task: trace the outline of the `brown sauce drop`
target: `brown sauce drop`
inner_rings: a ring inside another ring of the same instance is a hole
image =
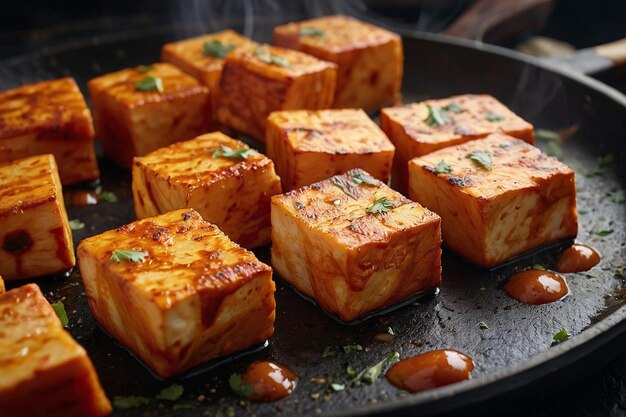
[[[391,367],[386,374],[386,377],[390,383],[397,387],[413,393],[427,390],[463,381],[471,378],[471,373],[474,368],[473,360],[468,356],[460,352],[453,350],[436,350],[405,359],[400,361]]]
[[[79,207],[84,206],[95,205],[99,202],[97,194],[95,192],[85,191],[80,191],[68,191],[66,194],[65,199],[69,206],[74,206]]]
[[[562,276],[550,271],[532,269],[517,274],[510,278],[508,282],[505,284],[504,288],[508,295],[520,302],[526,304],[544,304],[554,302],[562,299],[569,294],[569,289],[565,280]]]
[[[601,259],[600,255],[597,251],[590,247],[582,244],[574,244],[563,253],[557,265],[557,271],[564,273],[582,272],[590,269],[599,263]]]
[[[253,386],[254,392],[248,399],[255,402],[270,402],[279,400],[289,395],[294,389],[296,385],[296,375],[290,370],[282,365],[268,361],[257,361],[250,365],[242,377],[242,383]]]

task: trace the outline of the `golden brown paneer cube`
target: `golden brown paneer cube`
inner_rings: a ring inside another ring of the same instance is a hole
[[[264,140],[267,116],[273,111],[299,109],[323,109],[331,106],[335,89],[337,72],[336,65],[297,51],[266,45],[259,45],[252,48],[240,48],[227,55],[223,69],[217,111],[217,121],[262,141]]]
[[[135,158],[132,171],[133,179],[132,183],[136,214],[139,219],[153,216],[177,209],[192,208],[198,211],[205,220],[215,224],[232,240],[247,248],[253,248],[270,242],[270,197],[281,192],[280,178],[275,174],[273,161],[242,143],[217,131],[155,151],[143,157]]]
[[[400,95],[403,71],[403,50],[401,36],[383,29],[347,16],[334,15],[279,26],[274,29],[273,40],[275,45],[299,50],[326,61],[333,62],[338,66],[337,86],[334,101],[334,108],[362,108],[369,112],[400,102]]]
[[[467,94],[443,99],[427,100],[423,102],[410,104],[406,106],[382,109],[380,115],[380,124],[382,129],[392,141],[396,148],[392,177],[393,187],[405,194],[408,189],[407,162],[413,158],[424,155],[446,147],[460,144],[468,141],[482,138],[493,133],[505,133],[534,145],[534,133],[533,126],[515,114],[492,96]]]
[[[126,69],[98,77],[89,81],[88,85],[94,111],[95,124],[97,137],[103,143],[104,151],[123,167],[131,168],[133,156],[141,156],[159,148],[180,141],[189,139],[208,131],[211,119],[209,89],[194,78],[168,63],[157,63],[152,65]]]
[[[165,44],[162,49],[161,55],[164,62],[169,62],[210,88],[212,108],[216,109],[222,70],[224,63],[224,59],[227,54],[240,47],[252,48],[256,43],[231,29]]]
[[[0,163],[41,154],[53,154],[58,164],[59,174],[63,184],[71,184],[98,180],[99,172],[94,147],[94,128],[91,114],[74,78],[63,78],[24,85],[20,87],[0,93]]]
[[[577,220],[574,172],[556,159],[545,155],[537,148],[521,140],[503,134],[492,134],[486,138],[447,148],[413,159],[409,164],[409,197],[439,214],[442,218],[444,243],[469,261],[487,267],[492,267],[511,258],[552,242],[575,237],[577,233]]]
[[[268,155],[275,163],[285,191],[292,190],[356,168],[361,168],[385,183],[388,181],[395,148],[378,126],[360,109],[336,109],[334,110],[294,110],[273,112],[268,118],[266,137],[266,147]]]
[[[347,322],[352,321],[363,315],[404,300],[418,293],[436,288],[441,283],[441,236],[439,216],[398,193],[359,168],[346,173],[272,198],[272,265],[279,275],[304,294],[314,299],[323,309]]]
[[[54,310],[45,298],[36,284],[27,284],[0,295],[0,414],[5,417],[99,417],[108,415],[111,411],[111,406],[101,387],[95,370],[86,352],[64,329]]]
[[[215,358],[233,353],[264,341],[272,335],[275,315],[274,285],[271,268],[257,260],[254,254],[235,244],[214,225],[203,220],[195,210],[185,209],[138,221],[84,240],[78,247],[79,264],[91,312],[97,321],[115,338],[130,349],[156,373],[165,379]]]
[[[28,278],[64,272],[74,267],[75,263],[72,235],[64,203],[62,188],[54,157],[50,154],[30,157],[0,164],[0,272],[7,280]]]

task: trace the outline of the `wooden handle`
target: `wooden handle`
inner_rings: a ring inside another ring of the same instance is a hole
[[[508,36],[543,27],[552,8],[552,0],[477,0],[473,5],[446,29],[442,33],[447,35],[474,40],[493,42]]]
[[[622,39],[617,41],[602,45],[594,47],[593,50],[597,55],[610,60],[614,63],[615,66],[622,66],[626,65],[626,39]]]

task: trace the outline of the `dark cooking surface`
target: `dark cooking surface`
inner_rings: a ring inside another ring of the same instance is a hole
[[[468,92],[492,93],[540,128],[558,129],[581,123],[580,131],[566,143],[564,160],[576,170],[581,229],[578,240],[596,247],[604,256],[601,264],[589,272],[567,275],[573,295],[561,302],[542,306],[523,306],[507,297],[501,289],[502,284],[513,272],[536,263],[552,266],[558,250],[554,249],[494,272],[479,271],[447,252],[444,257],[444,283],[439,297],[356,326],[341,326],[279,283],[278,287],[276,332],[268,348],[250,357],[180,381],[185,387],[185,395],[178,403],[189,404],[196,408],[173,411],[172,404],[153,402],[147,415],[195,415],[234,405],[238,416],[252,410],[258,415],[273,415],[279,406],[284,413],[314,414],[317,410],[350,412],[416,404],[491,382],[533,357],[536,362],[558,353],[564,355],[591,332],[596,332],[593,327],[570,342],[550,349],[552,335],[564,326],[572,334],[579,334],[593,322],[613,312],[623,304],[618,291],[623,282],[613,276],[626,257],[625,205],[612,202],[609,193],[624,189],[624,148],[626,109],[602,95],[567,78],[497,56],[444,43],[406,39],[405,46],[407,59],[404,89],[405,101]],[[0,87],[6,88],[30,81],[70,74],[77,78],[84,92],[85,81],[95,75],[125,67],[157,61],[161,44],[184,35],[167,28],[123,41],[103,42],[7,62],[0,71]],[[339,382],[344,382],[345,366],[349,364],[358,369],[372,365],[395,350],[403,357],[438,348],[454,348],[469,354],[476,361],[475,380],[439,391],[408,395],[397,390],[382,379],[372,386],[361,386],[330,394],[309,379],[334,374]],[[109,397],[133,394],[151,396],[169,384],[157,380],[95,325],[88,311],[79,276],[76,270],[69,279],[39,280],[51,301],[64,297],[73,334],[90,353]],[[267,405],[240,406],[237,399],[228,392],[226,381],[232,372],[241,372],[251,360],[269,357],[288,366],[302,377],[294,394],[281,402]],[[130,176],[107,161],[102,161],[103,187],[117,193],[121,203],[69,209],[69,216],[85,223],[86,229],[74,233],[75,241],[133,220]],[[325,346],[340,346],[357,342],[367,348],[364,352],[338,353],[333,357],[321,358]],[[615,157],[603,176],[584,176],[599,169],[597,159],[610,153]],[[390,344],[374,342],[374,335],[385,332],[390,325],[397,336]],[[136,415],[138,410],[118,411],[114,415]],[[613,234],[603,237],[594,233],[613,229]],[[201,393],[208,398],[202,404],[195,399]],[[489,325],[489,330],[478,327],[481,320]],[[261,251],[258,256],[267,261],[267,255]],[[319,400],[309,395],[318,392]],[[621,310],[614,314],[624,317]]]

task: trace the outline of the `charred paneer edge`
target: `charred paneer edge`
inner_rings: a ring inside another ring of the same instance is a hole
[[[322,308],[345,321],[351,321],[366,313],[378,310],[423,291],[431,290],[441,284],[441,244],[440,217],[417,203],[410,201],[378,180],[367,180],[372,177],[363,170],[355,169],[346,173],[272,198],[272,265],[280,276],[308,296],[313,298]]]
[[[331,107],[336,83],[337,70],[336,65],[297,51],[266,45],[258,45],[251,48],[240,48],[230,53],[226,57],[223,69],[218,101],[217,116],[218,122],[263,141],[265,137],[266,120],[271,111],[301,109],[322,109]]]
[[[0,295],[0,414],[4,417],[99,417],[108,415],[111,411],[111,406],[100,385],[96,372],[85,350],[64,330],[58,317],[36,284],[28,284]]]
[[[63,199],[63,194],[56,163],[53,156],[48,154],[30,157],[0,164],[0,272],[7,280],[28,278],[64,272],[74,267],[75,263],[72,235]]]
[[[187,140],[208,131],[211,119],[209,88],[201,84],[194,78],[168,63],[157,63],[152,65],[126,69],[101,76],[89,81],[88,86],[93,106],[97,138],[103,143],[104,151],[123,167],[131,168],[133,156],[142,156],[152,151],[179,141]]]
[[[78,247],[79,263],[90,309],[95,318],[112,336],[131,350],[157,374],[165,378],[170,377],[215,358],[233,353],[265,340],[272,335],[275,314],[274,285],[271,268],[257,260],[254,254],[235,244],[214,225],[203,220],[195,210],[185,209],[138,221],[84,240]]]
[[[162,61],[171,63],[186,73],[194,77],[210,89],[212,108],[216,109],[222,70],[226,55],[240,47],[252,48],[257,44],[233,30],[225,30],[220,32],[208,34],[175,42],[168,43],[163,46],[161,53]]]
[[[514,257],[549,243],[577,236],[576,195],[574,173],[571,169],[556,159],[545,155],[537,148],[521,140],[503,134],[492,134],[486,138],[447,148],[413,159],[409,164],[409,197],[439,214],[442,218],[444,243],[471,262],[488,267],[494,266]]]
[[[192,208],[198,211],[205,220],[215,224],[231,239],[248,249],[270,243],[270,197],[281,192],[280,178],[275,174],[273,161],[251,149],[247,145],[218,132],[201,135],[193,140],[178,143],[135,159],[132,171],[133,177],[132,184],[136,215],[140,219],[182,208]]]
[[[64,185],[98,180],[99,172],[94,147],[94,130],[92,117],[82,94],[73,78],[63,78],[24,85],[20,87],[0,93],[0,163],[41,154],[53,154],[58,162],[60,177]]]
[[[400,102],[404,57],[401,37],[397,34],[347,16],[336,15],[323,17],[279,26],[274,29],[273,40],[275,45],[299,50],[323,60],[335,63],[338,67],[337,86],[334,101],[334,108],[362,108],[369,112],[385,106],[394,105]]]
[[[399,107],[381,109],[380,118],[380,126],[396,147],[392,177],[393,187],[406,194],[408,187],[407,163],[410,159],[427,154],[443,148],[482,138],[493,133],[503,133],[523,140],[534,145],[534,133],[533,126],[515,114],[492,96],[467,94],[442,99],[428,100]]]
[[[285,190],[292,190],[356,168],[361,168],[385,183],[388,181],[395,148],[386,136],[364,111],[359,109],[313,110],[298,110],[274,112],[269,116],[266,134],[267,155],[274,161]]]

